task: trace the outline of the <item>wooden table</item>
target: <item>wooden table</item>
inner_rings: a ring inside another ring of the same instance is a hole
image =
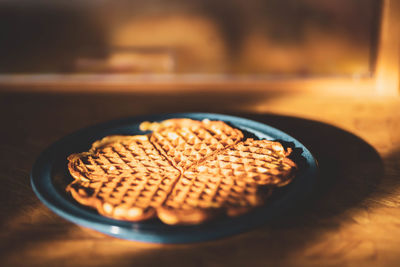
[[[400,99],[380,97],[349,97],[318,96],[306,94],[281,94],[262,92],[237,92],[231,94],[192,90],[185,93],[161,92],[101,93],[0,93],[1,120],[0,173],[1,184],[0,191],[0,214],[2,229],[0,236],[0,266],[6,266],[167,266],[395,266],[400,266]],[[147,244],[116,239],[75,225],[57,216],[39,201],[31,189],[29,175],[33,162],[42,150],[58,139],[83,127],[112,119],[144,114],[182,111],[218,112],[243,116],[269,124],[287,132],[302,142],[314,153],[320,164],[321,174],[316,188],[309,201],[290,214],[270,225],[266,225],[252,231],[215,241],[194,244],[176,245]]]

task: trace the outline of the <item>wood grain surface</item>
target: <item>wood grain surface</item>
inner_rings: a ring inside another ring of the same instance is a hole
[[[400,99],[383,97],[335,97],[300,94],[257,92],[232,92],[192,91],[185,93],[152,92],[124,93],[0,93],[1,114],[0,147],[0,221],[2,228],[0,235],[0,266],[359,266],[400,266]],[[113,119],[145,114],[180,112],[185,111],[217,112],[242,116],[272,125],[290,134],[305,144],[319,161],[321,173],[317,186],[307,202],[299,203],[298,208],[273,223],[245,233],[214,241],[193,244],[175,245],[148,244],[116,239],[73,224],[57,216],[39,201],[31,189],[29,175],[33,163],[42,150],[58,139],[83,127]]]

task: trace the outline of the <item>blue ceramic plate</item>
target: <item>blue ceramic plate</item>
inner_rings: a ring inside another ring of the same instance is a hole
[[[287,213],[309,194],[316,178],[317,168],[316,161],[306,147],[294,138],[270,126],[243,118],[218,114],[198,113],[180,113],[137,117],[113,121],[84,129],[65,137],[52,145],[41,154],[34,165],[31,174],[31,181],[33,189],[40,200],[53,211],[60,216],[79,225],[93,229],[118,238],[147,242],[160,243],[183,243],[205,241],[235,234],[251,229],[271,221]],[[299,165],[299,171],[292,183],[274,193],[271,199],[266,205],[244,215],[233,218],[224,217],[211,222],[194,226],[168,226],[156,219],[136,223],[111,219],[100,215],[94,210],[80,205],[65,192],[65,188],[73,179],[68,173],[66,157],[72,153],[87,151],[93,142],[105,136],[116,134],[128,135],[143,134],[139,129],[139,124],[143,121],[160,121],[170,118],[189,118],[200,120],[207,118],[211,120],[219,120],[224,121],[244,132],[246,137],[274,140],[278,140],[286,146],[294,148],[292,159]]]

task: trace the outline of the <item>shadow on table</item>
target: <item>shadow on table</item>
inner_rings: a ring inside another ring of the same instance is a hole
[[[349,208],[357,205],[361,202],[376,189],[382,178],[384,173],[382,160],[375,149],[365,141],[351,133],[331,125],[315,121],[292,117],[275,115],[250,115],[242,114],[241,116],[261,122],[277,128],[287,133],[297,139],[307,147],[318,161],[320,174],[313,193],[301,209],[292,212],[292,216],[296,214],[297,220],[295,226],[300,222],[305,224],[314,223],[305,217],[312,214],[318,218],[328,218],[343,212]],[[277,224],[281,226],[293,224],[295,222],[284,218]]]

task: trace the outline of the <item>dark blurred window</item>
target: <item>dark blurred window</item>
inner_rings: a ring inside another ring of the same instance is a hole
[[[102,1],[26,1],[0,3],[0,73],[122,73],[141,74],[145,73],[176,74],[207,74],[281,76],[313,76],[336,75],[369,76],[374,66],[381,2],[377,0],[228,0],[221,1],[207,0],[170,0],[130,1],[126,0]]]

